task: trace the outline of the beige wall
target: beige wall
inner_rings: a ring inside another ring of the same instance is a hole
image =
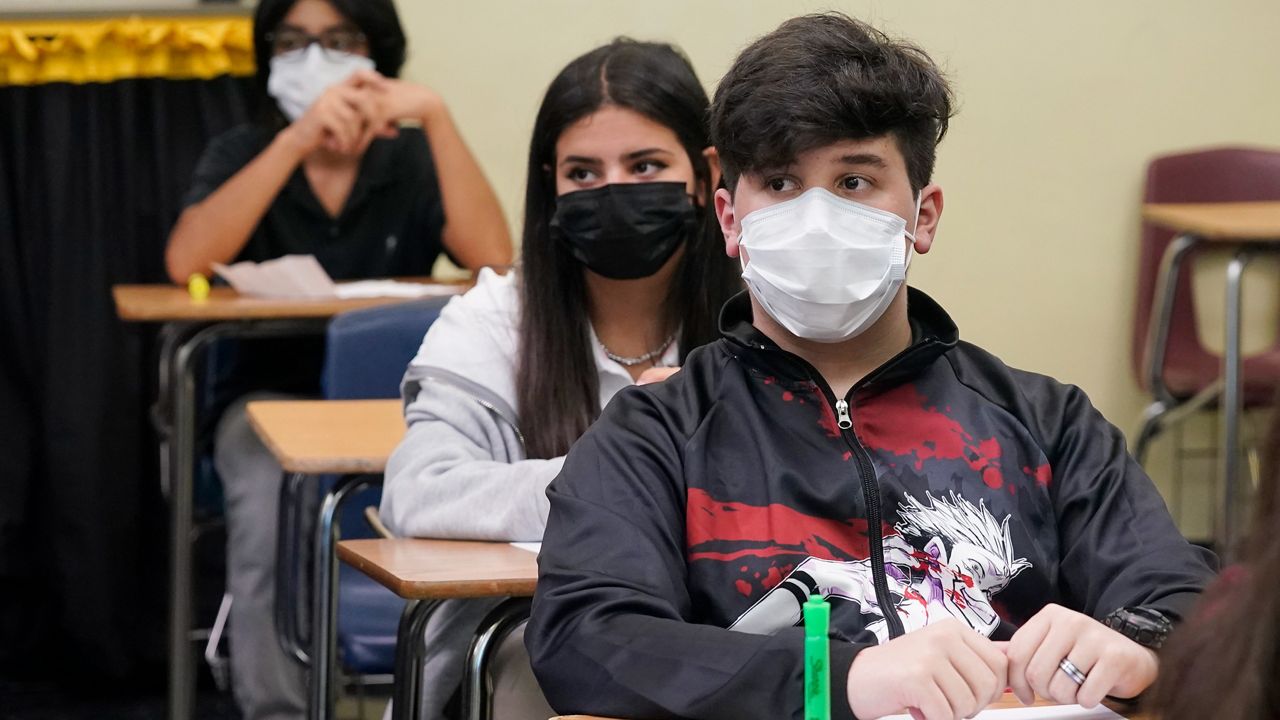
[[[945,189],[946,207],[936,250],[913,264],[913,282],[937,297],[954,315],[964,336],[1020,367],[1039,370],[1082,386],[1111,420],[1132,431],[1142,400],[1129,372],[1129,342],[1140,190],[1146,161],[1154,155],[1191,146],[1242,142],[1280,146],[1280,61],[1274,53],[1280,6],[1275,0],[1080,0],[1071,3],[1017,0],[863,2],[833,5],[921,44],[950,74],[959,98],[959,113],[940,151],[937,178]],[[684,48],[711,89],[742,45],[787,17],[833,4],[734,0],[536,0],[501,2],[399,0],[412,45],[408,75],[442,91],[502,199],[513,227],[518,227],[527,143],[537,103],[548,82],[566,61],[617,34],[676,42]]]

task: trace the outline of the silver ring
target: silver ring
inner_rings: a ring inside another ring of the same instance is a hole
[[[1080,671],[1078,667],[1067,658],[1063,658],[1059,664],[1059,669],[1063,671],[1067,676],[1079,686],[1084,684],[1086,680],[1086,674]]]

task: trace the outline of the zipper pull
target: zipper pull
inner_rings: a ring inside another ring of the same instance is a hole
[[[842,429],[850,429],[853,425],[847,401],[843,399],[839,399],[836,403],[836,408],[838,419],[838,427]]]

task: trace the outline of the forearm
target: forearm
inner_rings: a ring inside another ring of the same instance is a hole
[[[505,217],[492,188],[458,130],[444,104],[435,99],[421,118],[434,157],[444,208],[445,222],[443,241],[446,248],[465,268],[476,269],[485,266],[505,266],[511,264],[513,256],[512,244]]]
[[[278,134],[265,150],[204,200],[185,209],[170,235],[166,250],[166,268],[172,281],[181,284],[193,273],[208,273],[212,264],[230,262],[238,255],[278,194],[305,156],[287,129]]]

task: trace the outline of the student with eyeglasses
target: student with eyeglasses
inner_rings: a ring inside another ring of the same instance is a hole
[[[334,279],[428,275],[442,250],[466,269],[508,265],[513,257],[509,233],[496,197],[461,137],[439,95],[427,87],[395,79],[405,59],[406,41],[392,0],[264,0],[257,6],[254,22],[258,116],[255,123],[235,128],[212,140],[198,164],[184,209],[170,236],[165,260],[172,281],[184,284],[193,273],[209,274],[212,264],[245,260],[262,261],[289,254],[313,254]],[[233,348],[218,397],[239,397],[222,413],[215,436],[214,462],[226,495],[228,588],[233,598],[229,628],[233,691],[246,719],[302,717],[306,697],[303,669],[279,648],[273,617],[278,497],[282,471],[246,422],[244,405],[264,392],[317,394],[323,351],[322,339],[245,342]]]

